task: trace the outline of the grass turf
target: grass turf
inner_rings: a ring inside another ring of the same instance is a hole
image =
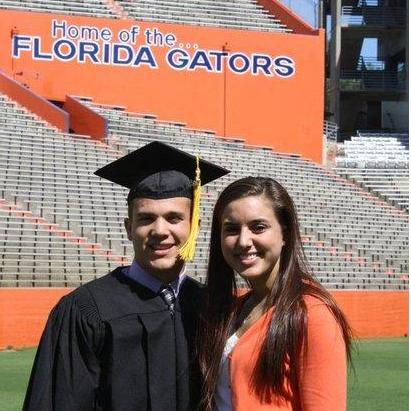
[[[31,368],[35,354],[35,349],[26,349],[28,350],[14,351],[6,351],[0,352],[0,411],[14,411],[21,410],[25,392]]]
[[[402,411],[408,410],[408,338],[395,339],[363,340],[355,342],[356,350],[353,356],[353,361],[355,372],[350,371],[348,385],[348,411],[385,411],[389,410]],[[35,353],[34,349],[12,352],[0,352],[0,411],[14,411],[21,410],[24,394]]]
[[[408,411],[408,338],[395,339],[360,340],[355,343],[356,350],[353,355],[354,372],[351,370],[349,374],[348,391],[348,411],[385,411],[389,410],[402,411]]]

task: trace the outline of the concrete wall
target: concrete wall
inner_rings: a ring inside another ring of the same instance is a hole
[[[409,122],[409,107],[408,102],[398,101],[382,101],[382,128],[393,128],[397,130],[407,130]]]
[[[333,291],[333,295],[339,305],[345,313],[352,327],[357,338],[388,337],[397,337],[406,335],[408,331],[408,292],[394,291]],[[37,346],[48,315],[51,309],[63,295],[67,294],[72,289],[64,288],[56,289],[50,288],[34,289],[0,289],[0,350],[10,346],[16,348]]]

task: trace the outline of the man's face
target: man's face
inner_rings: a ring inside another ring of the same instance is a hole
[[[133,243],[135,258],[139,265],[146,271],[164,283],[168,283],[176,278],[182,267],[183,263],[178,257],[178,250],[186,241],[190,233],[191,200],[187,198],[180,197],[157,200],[141,198],[133,200],[132,212],[130,218],[125,219],[125,225],[128,237]]]

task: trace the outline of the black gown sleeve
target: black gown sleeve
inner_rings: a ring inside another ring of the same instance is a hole
[[[104,323],[100,320],[97,310],[93,304],[91,298],[87,299],[80,295],[73,293],[68,296],[64,297],[51,312],[41,339],[34,362],[22,411],[89,411],[95,409],[98,391],[100,375],[99,352],[101,351],[104,339]]]

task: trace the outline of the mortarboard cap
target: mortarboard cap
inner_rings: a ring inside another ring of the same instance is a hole
[[[155,141],[144,146],[97,170],[95,174],[112,182],[130,189],[128,203],[135,198],[145,198],[160,199],[176,197],[193,197],[193,186],[196,176],[196,157],[166,144]],[[229,171],[207,161],[199,159],[199,164],[201,175],[201,183],[204,185],[230,172]]]
[[[130,189],[127,199],[128,203],[137,198],[163,199],[177,197],[185,197],[193,199],[190,236],[187,242],[181,249],[180,257],[186,260],[191,260],[194,254],[195,242],[199,227],[199,206],[201,187],[202,186],[230,172],[221,167],[163,143],[155,141],[144,146],[97,170],[95,174],[112,182]]]

